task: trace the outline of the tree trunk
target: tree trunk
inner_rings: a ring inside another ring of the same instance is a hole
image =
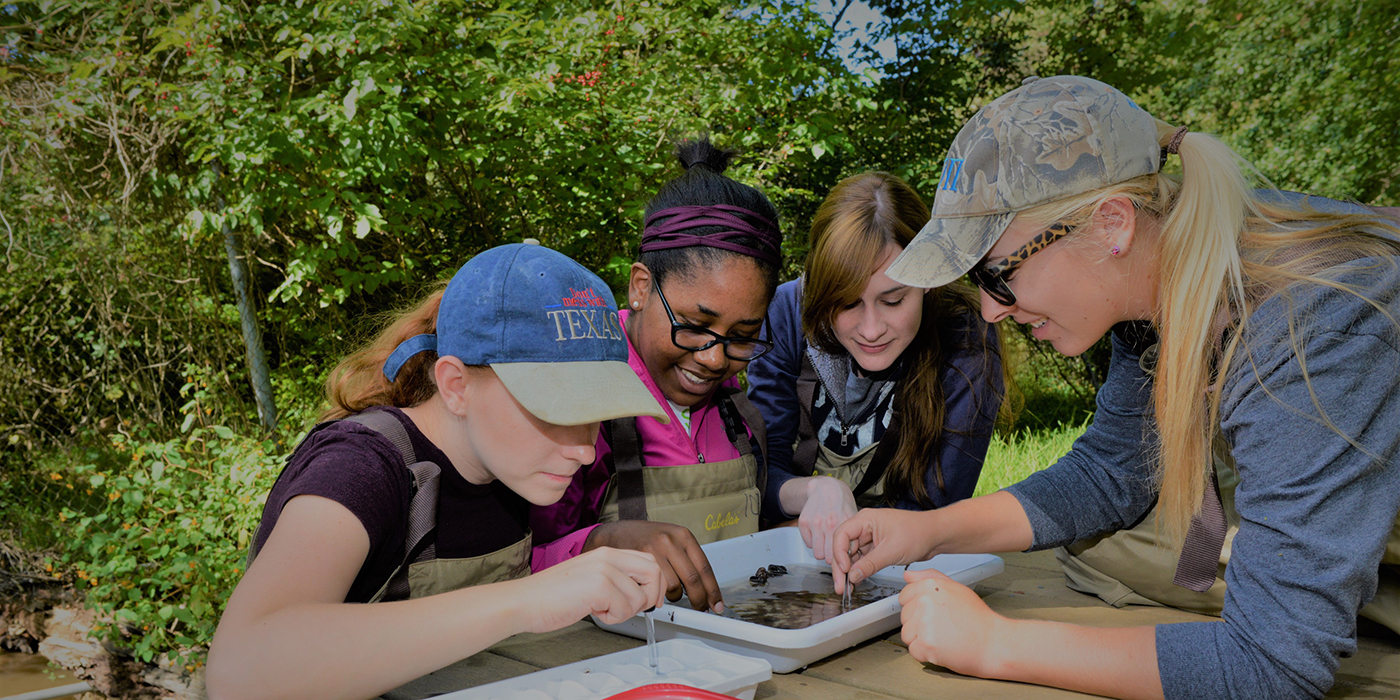
[[[268,430],[275,429],[277,422],[277,415],[267,362],[251,296],[251,281],[244,259],[239,253],[241,247],[237,236],[230,225],[228,217],[224,216],[222,220],[222,232],[238,309],[240,316],[247,361],[261,425]],[[215,200],[222,214],[224,207],[224,199],[220,196]],[[215,168],[216,174],[222,175],[221,171]]]

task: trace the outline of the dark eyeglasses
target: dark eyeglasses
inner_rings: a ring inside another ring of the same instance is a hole
[[[674,345],[685,350],[695,352],[706,350],[719,343],[724,344],[724,354],[730,359],[747,362],[756,359],[772,349],[772,343],[755,338],[722,336],[704,327],[679,323],[660,288],[654,281],[654,286],[671,323],[671,336]]]
[[[1007,258],[993,265],[980,264],[969,271],[968,275],[972,282],[984,291],[994,300],[1004,306],[1014,306],[1017,302],[1016,296],[1009,287],[1006,276],[1026,261],[1031,256],[1072,232],[1074,228],[1057,222],[1038,235]]]

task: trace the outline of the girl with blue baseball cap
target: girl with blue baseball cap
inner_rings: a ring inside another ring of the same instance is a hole
[[[592,462],[600,422],[638,414],[664,419],[666,414],[627,365],[627,348],[610,290],[598,277],[557,251],[518,243],[487,250],[467,262],[444,288],[395,321],[368,347],[346,358],[332,371],[327,388],[332,408],[296,449],[267,499],[247,573],[232,594],[210,650],[207,683],[211,698],[299,698],[422,697],[454,685],[443,673],[409,683],[516,633],[553,631],[591,614],[615,623],[664,601],[665,580],[652,554],[601,548],[542,572],[529,529],[529,507],[557,502],[581,466]]]
[[[558,551],[565,556],[603,545],[654,553],[667,577],[668,597],[676,601],[684,591],[694,608],[720,610],[720,591],[700,544],[758,531],[765,470],[759,459],[766,447],[763,419],[745,396],[734,376],[772,347],[758,336],[779,278],[781,237],[775,208],[759,190],[722,175],[733,155],[702,140],[681,143],[676,154],[687,172],[664,185],[647,206],[638,261],[632,265],[628,289],[629,308],[619,314],[628,343],[628,365],[665,410],[668,420],[644,416],[607,421],[597,444],[598,461],[579,472],[565,496],[552,506],[537,509],[532,521],[536,532],[567,547]]]
[[[989,322],[1010,318],[1065,355],[1079,354],[1108,334],[1114,350],[1092,425],[1059,462],[1002,491],[925,513],[865,509],[835,532],[836,582],[859,581],[881,568],[950,552],[1016,551],[1069,545],[1072,558],[1087,551],[1079,543],[1156,519],[1134,564],[1114,564],[1125,589],[1150,600],[1168,586],[1203,594],[1217,590],[1222,621],[1111,629],[1000,617],[971,590],[935,572],[910,573],[902,595],[903,636],[914,658],[973,675],[1030,682],[1125,698],[1319,698],[1332,686],[1341,658],[1356,652],[1358,615],[1400,632],[1400,233],[1394,221],[1363,205],[1252,187],[1239,157],[1219,140],[1156,120],[1122,93],[1091,78],[1035,78],[982,108],[954,139],[945,164],[930,221],[890,267],[889,277],[916,286],[936,286],[966,275],[981,289],[982,314]],[[1157,575],[1153,552],[1167,551],[1174,565]],[[1170,154],[1180,155],[1180,176],[1161,171]]]

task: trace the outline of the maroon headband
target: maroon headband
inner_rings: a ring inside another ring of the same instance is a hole
[[[724,249],[750,256],[779,266],[781,262],[779,247],[781,233],[772,221],[747,209],[729,205],[718,204],[705,206],[679,206],[658,211],[646,217],[640,252],[695,246],[706,246]],[[722,226],[727,230],[705,235],[690,234],[685,231],[703,226]],[[757,248],[732,240],[742,236],[750,236],[759,240],[761,245]],[[750,219],[760,222],[760,227],[750,223]],[[669,220],[658,223],[663,217]]]

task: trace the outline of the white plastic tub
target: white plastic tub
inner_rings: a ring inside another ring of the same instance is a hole
[[[686,640],[672,640],[657,643],[659,675],[649,667],[649,651],[644,646],[439,696],[437,700],[599,700],[634,688],[657,683],[673,683],[687,685],[748,700],[753,700],[757,685],[771,678],[771,668],[766,661],[717,650],[698,642]]]
[[[799,630],[779,629],[690,609],[685,603],[662,606],[655,614],[656,639],[695,639],[719,649],[768,661],[776,673],[788,673],[900,626],[900,607],[896,594]],[[796,527],[782,527],[702,546],[721,584],[749,577],[757,568],[771,564],[824,565],[813,557]],[[985,554],[938,555],[932,560],[911,565],[910,570],[937,569],[965,586],[1004,571],[1001,558]],[[645,640],[646,634],[645,619],[640,615],[612,626],[593,619],[601,628]],[[871,580],[885,585],[903,587],[903,567],[891,567],[878,572]]]

